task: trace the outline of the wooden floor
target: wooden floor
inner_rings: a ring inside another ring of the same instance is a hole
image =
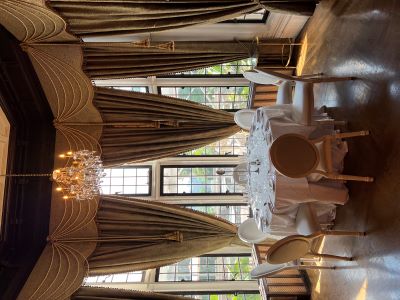
[[[357,261],[336,263],[341,266],[338,270],[309,272],[313,287],[313,299],[358,300],[371,299],[400,299],[400,49],[400,0],[322,0],[302,35],[303,49],[298,61],[298,70],[304,74],[323,72],[330,75],[359,77],[354,81],[331,84],[322,84],[315,87],[316,104],[330,106],[329,112],[340,120],[349,120],[347,131],[365,129],[371,130],[371,136],[353,139],[349,144],[350,152],[345,162],[346,173],[358,175],[373,175],[376,179],[374,183],[350,183],[350,201],[338,210],[336,229],[365,230],[369,233],[367,237],[353,238],[343,238],[333,237],[325,240],[324,251],[328,253],[353,256]]]

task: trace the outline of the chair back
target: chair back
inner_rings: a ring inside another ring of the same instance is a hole
[[[255,221],[253,218],[250,218],[245,221],[239,225],[238,230],[238,235],[241,240],[247,243],[257,244],[265,240],[269,237],[269,235],[259,230]]]
[[[293,235],[284,238],[278,241],[269,248],[266,254],[266,261],[271,264],[281,264],[290,262],[301,258],[305,256],[310,252],[313,239],[305,236],[299,235]]]
[[[257,278],[269,276],[271,276],[275,274],[283,271],[290,268],[293,264],[275,264],[263,263],[259,265],[258,265],[251,270],[250,274],[252,279]]]
[[[282,81],[281,80],[280,78],[269,74],[256,72],[253,71],[243,72],[243,76],[248,80],[255,83],[265,85],[280,85],[278,84]]]
[[[237,111],[234,116],[234,120],[237,125],[246,130],[249,131],[251,127],[253,118],[255,114],[255,110],[253,109],[244,109]]]
[[[309,141],[301,135],[297,134],[284,134],[275,140],[269,150],[271,160],[276,170],[287,177],[296,178],[306,177],[307,175],[311,173],[317,168],[320,158],[318,149]]]

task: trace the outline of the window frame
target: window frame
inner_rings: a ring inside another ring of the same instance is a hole
[[[189,164],[191,163],[183,165],[176,165],[178,164],[172,165],[168,164],[164,165],[160,165],[160,196],[163,197],[175,196],[188,197],[195,196],[193,197],[204,196],[211,196],[234,195],[232,196],[239,195],[243,195],[243,192],[237,193],[232,192],[226,193],[170,193],[164,193],[164,169],[169,168],[192,168],[190,169],[197,168],[235,168],[238,164]],[[239,185],[232,181],[234,186]],[[194,178],[191,175],[190,178]],[[177,182],[177,186],[179,186],[178,184]],[[233,180],[233,174],[232,177]]]
[[[173,264],[162,267],[170,266],[174,265],[174,273],[161,273],[160,270],[163,267],[156,268],[155,277],[155,282],[171,283],[186,282],[212,282],[235,281],[254,281],[257,279],[248,278],[250,279],[237,279],[239,280],[234,279],[212,280],[199,280],[195,281],[191,280],[169,281],[159,280],[160,274],[175,274],[175,279],[177,274],[184,274],[177,271],[178,267],[176,266],[179,262]],[[251,253],[224,253],[220,254],[206,254],[198,256],[187,258],[188,259],[209,257],[222,258],[230,257],[235,258],[241,258],[246,257],[252,260],[254,259]],[[224,273],[222,274],[231,273],[224,270],[223,272],[207,272],[209,279],[209,274],[217,274]],[[191,267],[188,268],[192,271],[189,273],[192,279],[193,276],[193,272]],[[224,266],[225,264],[224,262],[222,264],[218,264],[215,266]],[[251,266],[250,262],[248,266]],[[209,266],[208,264],[205,266]],[[202,272],[198,272],[199,274]],[[193,293],[192,291],[189,293]],[[192,266],[192,264],[189,265]],[[239,270],[242,271],[242,269]],[[250,276],[250,271],[249,274]]]
[[[156,77],[162,79],[167,79],[169,78],[174,79],[178,78],[185,79],[198,79],[196,80],[205,79],[238,79],[243,78],[243,73],[238,71],[239,67],[247,66],[249,67],[248,71],[256,67],[258,62],[258,58],[252,57],[248,57],[246,58],[233,61],[221,63],[207,67],[203,67],[187,71],[177,72],[175,73],[160,75]],[[219,74],[206,74],[206,70],[209,68],[216,67],[216,66],[220,67],[221,71]],[[226,65],[232,64],[235,63],[234,67],[236,68],[236,72],[232,73],[228,72],[228,73],[223,72],[224,68],[227,67]],[[187,72],[198,71],[203,69],[205,72],[204,74],[194,73],[189,73]],[[240,63],[245,60],[249,60],[249,63],[243,64]]]
[[[152,192],[153,188],[152,189],[153,171],[153,166],[151,165],[123,165],[123,166],[111,168],[103,168],[106,169],[136,169],[145,168],[149,170],[148,179],[148,193],[144,194],[145,193],[135,194],[122,194],[124,193],[118,194],[103,194],[102,192],[102,195],[118,195],[130,197],[143,196],[148,197],[152,196]],[[112,186],[111,181],[112,176],[110,176],[110,184],[106,186],[110,186],[110,191]],[[125,187],[125,182],[123,181],[122,187]],[[122,178],[125,179],[125,175],[123,174]],[[135,178],[137,179],[138,176],[136,174]],[[137,183],[135,186],[137,187]]]
[[[265,24],[269,16],[270,12],[266,9],[265,9],[262,19],[240,19],[234,18],[220,22],[221,23],[226,23],[245,24],[257,23],[260,24]],[[263,9],[257,9],[251,12],[247,13],[246,13],[240,16],[251,14],[261,10]]]
[[[177,157],[199,157],[197,158],[208,157],[212,158],[219,157],[232,157],[230,158],[240,157],[244,156],[246,151],[244,151],[244,154],[227,154],[229,153],[221,154],[215,154],[209,155],[205,154],[197,155],[189,154],[185,154],[188,152],[197,150],[202,148],[209,147],[210,143],[208,145],[191,150],[181,154],[177,155]],[[216,141],[219,143],[224,140],[227,139],[233,138],[234,134],[222,140]],[[247,143],[245,142],[243,146],[236,146],[236,148],[238,148],[242,147],[246,149],[247,147]],[[235,153],[235,145],[232,145],[232,150],[231,152]],[[248,135],[247,134],[244,138],[246,142],[247,141]],[[218,145],[219,149],[225,146]],[[239,133],[243,134],[243,132],[239,132],[235,134]]]
[[[235,290],[237,291],[229,290],[214,290],[216,291],[210,290],[206,291],[202,290],[197,290],[195,291],[185,291],[177,292],[179,291],[173,292],[166,292],[166,294],[176,295],[183,296],[189,296],[189,297],[205,295],[211,296],[212,295],[227,295],[231,294],[236,295],[241,295],[239,294],[245,295],[245,297],[248,295],[256,295],[260,296],[259,299],[261,300],[263,299],[261,295],[259,290]]]
[[[117,84],[108,86],[107,87],[118,90],[127,91],[126,89],[120,89],[123,88],[145,88],[146,92],[136,91],[130,90],[133,92],[145,93],[149,93],[149,87],[146,85],[137,86],[131,85],[120,85]]]
[[[249,101],[251,97],[251,88],[248,84],[247,86],[243,85],[202,85],[204,86],[195,85],[187,86],[189,85],[184,85],[166,86],[162,85],[158,87],[158,94],[161,95],[171,97],[205,105],[212,108],[214,107],[208,105],[206,101],[202,102],[197,102],[190,99],[185,99],[161,93],[163,88],[174,88],[176,92],[179,89],[188,88],[192,89],[193,88],[203,88],[206,90],[209,88],[218,88],[220,93],[214,94],[208,94],[204,93],[204,97],[207,95],[216,95],[220,96],[229,95],[234,95],[235,100],[231,102],[222,102],[224,101],[212,102],[213,103],[217,103],[219,107],[224,104],[230,104],[234,107],[236,103],[244,103],[246,106],[239,108],[231,108],[227,109],[223,108],[213,108],[216,109],[221,110],[229,112],[236,112],[242,109],[247,109]],[[236,96],[242,96],[236,93],[236,88],[248,88],[247,99],[244,101],[236,101]],[[223,94],[222,91],[223,88],[228,88],[226,89],[234,88],[234,94]],[[192,95],[191,90],[189,95]],[[200,95],[199,93],[194,95]]]
[[[233,206],[237,207],[238,206],[247,207],[248,211],[247,218],[251,218],[252,216],[252,211],[248,204],[242,203],[219,203],[215,202],[217,203],[199,203],[187,204],[183,204],[181,205],[185,207],[193,210],[196,211],[203,212],[192,208],[194,207],[207,206],[211,207],[220,206],[229,206],[233,207]],[[236,225],[240,224],[241,223],[232,222],[221,215],[215,214],[216,215],[206,212],[204,213],[206,213],[223,219]],[[243,214],[234,214],[235,218],[235,220],[237,216],[241,216]]]
[[[145,271],[131,271],[133,272],[118,273],[114,274],[100,275],[90,276],[86,276],[84,279],[83,285],[85,286],[96,285],[94,284],[113,283],[119,284],[124,283],[138,283],[143,282],[143,281],[145,277]],[[129,281],[128,278],[130,274],[134,274],[135,273],[140,273],[141,275],[140,281]],[[115,275],[125,275],[126,277],[125,281],[113,281]],[[86,282],[88,281],[86,280],[90,278],[96,278],[96,281]],[[104,276],[105,277],[104,281],[99,281],[99,277],[103,277]],[[111,277],[111,278],[110,282],[106,282],[107,277]]]

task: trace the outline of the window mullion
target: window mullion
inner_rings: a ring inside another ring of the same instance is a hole
[[[249,81],[247,79],[238,77],[224,78],[181,78],[177,77],[175,78],[157,78],[157,85],[160,86],[245,86],[249,85]]]

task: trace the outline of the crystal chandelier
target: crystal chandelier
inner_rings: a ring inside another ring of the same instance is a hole
[[[68,158],[67,164],[68,166],[54,170],[52,174],[42,173],[16,174],[0,174],[0,177],[50,177],[58,184],[57,191],[63,192],[63,199],[90,200],[99,195],[100,191],[101,178],[105,176],[100,156],[95,155],[96,151],[81,150],[74,152],[70,151],[65,154],[58,155],[61,158]]]
[[[52,174],[52,178],[58,185],[57,190],[64,194],[63,199],[90,200],[99,194],[100,190],[101,178],[105,176],[101,160],[99,156],[95,155],[96,151],[81,150],[74,152],[70,151],[65,154],[62,154],[58,157],[68,159],[67,166],[65,167],[54,170]]]

